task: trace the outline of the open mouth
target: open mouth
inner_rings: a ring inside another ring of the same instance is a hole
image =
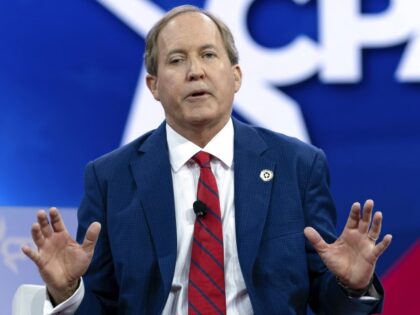
[[[200,96],[206,95],[207,93],[203,91],[199,92],[196,92],[191,94],[191,96],[195,97]]]
[[[199,89],[195,90],[191,91],[191,92],[188,96],[188,98],[197,98],[204,97],[208,95],[210,95],[210,93],[205,89]]]
[[[198,91],[191,93],[190,96],[193,97],[198,97],[203,96],[209,94],[205,91]]]

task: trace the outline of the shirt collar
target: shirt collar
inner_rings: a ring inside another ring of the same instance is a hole
[[[234,131],[233,126],[232,119],[229,119],[228,123],[216,134],[204,148],[201,148],[185,138],[167,124],[166,125],[166,133],[169,152],[170,163],[173,171],[176,172],[197,153],[201,151],[209,153],[221,161],[229,168],[233,165],[233,160]]]

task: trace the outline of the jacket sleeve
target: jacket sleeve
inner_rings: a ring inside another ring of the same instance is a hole
[[[317,253],[310,243],[306,239],[306,248],[308,260],[310,279],[310,305],[312,309],[316,314],[334,315],[357,315],[377,313],[381,311],[383,299],[369,300],[357,299],[348,297],[344,291],[338,284],[334,276],[326,267]],[[336,213],[329,187],[329,173],[324,153],[320,149],[313,160],[311,169],[306,186],[304,198],[304,208],[306,225],[314,227],[321,235],[327,243],[335,242]],[[375,277],[374,285],[379,294],[383,297],[383,290],[378,279]]]
[[[109,244],[107,230],[106,207],[106,192],[105,183],[100,184],[95,169],[94,162],[90,162],[87,166],[85,172],[85,193],[78,211],[78,224],[77,239],[79,243],[82,243],[88,227],[93,221],[98,221],[102,226],[98,241],[96,245],[92,261],[86,273],[83,277],[85,286],[85,294],[82,303],[75,314],[117,314],[118,302],[118,285],[115,275],[112,255]]]

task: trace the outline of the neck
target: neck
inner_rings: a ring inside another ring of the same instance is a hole
[[[180,126],[174,125],[167,121],[168,124],[178,133],[193,143],[202,148],[204,148],[224,126],[229,122],[230,116],[226,119],[220,121],[213,125],[207,125],[209,124],[201,125],[190,125],[186,128],[181,128]]]

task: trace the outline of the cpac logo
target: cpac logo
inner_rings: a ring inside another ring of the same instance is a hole
[[[363,48],[382,48],[408,42],[408,44],[396,72],[396,79],[402,82],[420,82],[420,2],[412,0],[391,0],[387,11],[377,14],[360,14],[361,0],[318,0],[320,25],[319,26],[320,42],[318,43],[303,35],[299,36],[287,46],[275,49],[263,47],[254,42],[249,33],[246,24],[246,18],[250,5],[255,1],[249,0],[236,0],[227,2],[220,0],[208,0],[205,8],[213,12],[228,24],[234,34],[240,54],[242,68],[245,75],[242,89],[236,96],[234,109],[255,124],[309,141],[305,125],[298,104],[276,88],[298,83],[318,73],[321,81],[325,83],[355,83],[362,79],[362,67],[361,52]],[[145,70],[143,69],[140,76],[129,119],[122,142],[126,143],[146,131],[156,127],[163,118],[163,111],[150,95],[145,84]],[[97,0],[123,21],[143,38],[151,27],[165,12],[152,2],[136,0]],[[311,0],[290,0],[299,5],[304,5]]]
[[[25,245],[33,247],[33,244],[31,238],[21,237],[10,237],[6,238],[6,223],[4,218],[0,218],[0,254],[6,267],[7,267],[16,274],[19,273],[17,265],[17,261],[21,260],[25,260],[26,256],[21,252],[21,246]]]

